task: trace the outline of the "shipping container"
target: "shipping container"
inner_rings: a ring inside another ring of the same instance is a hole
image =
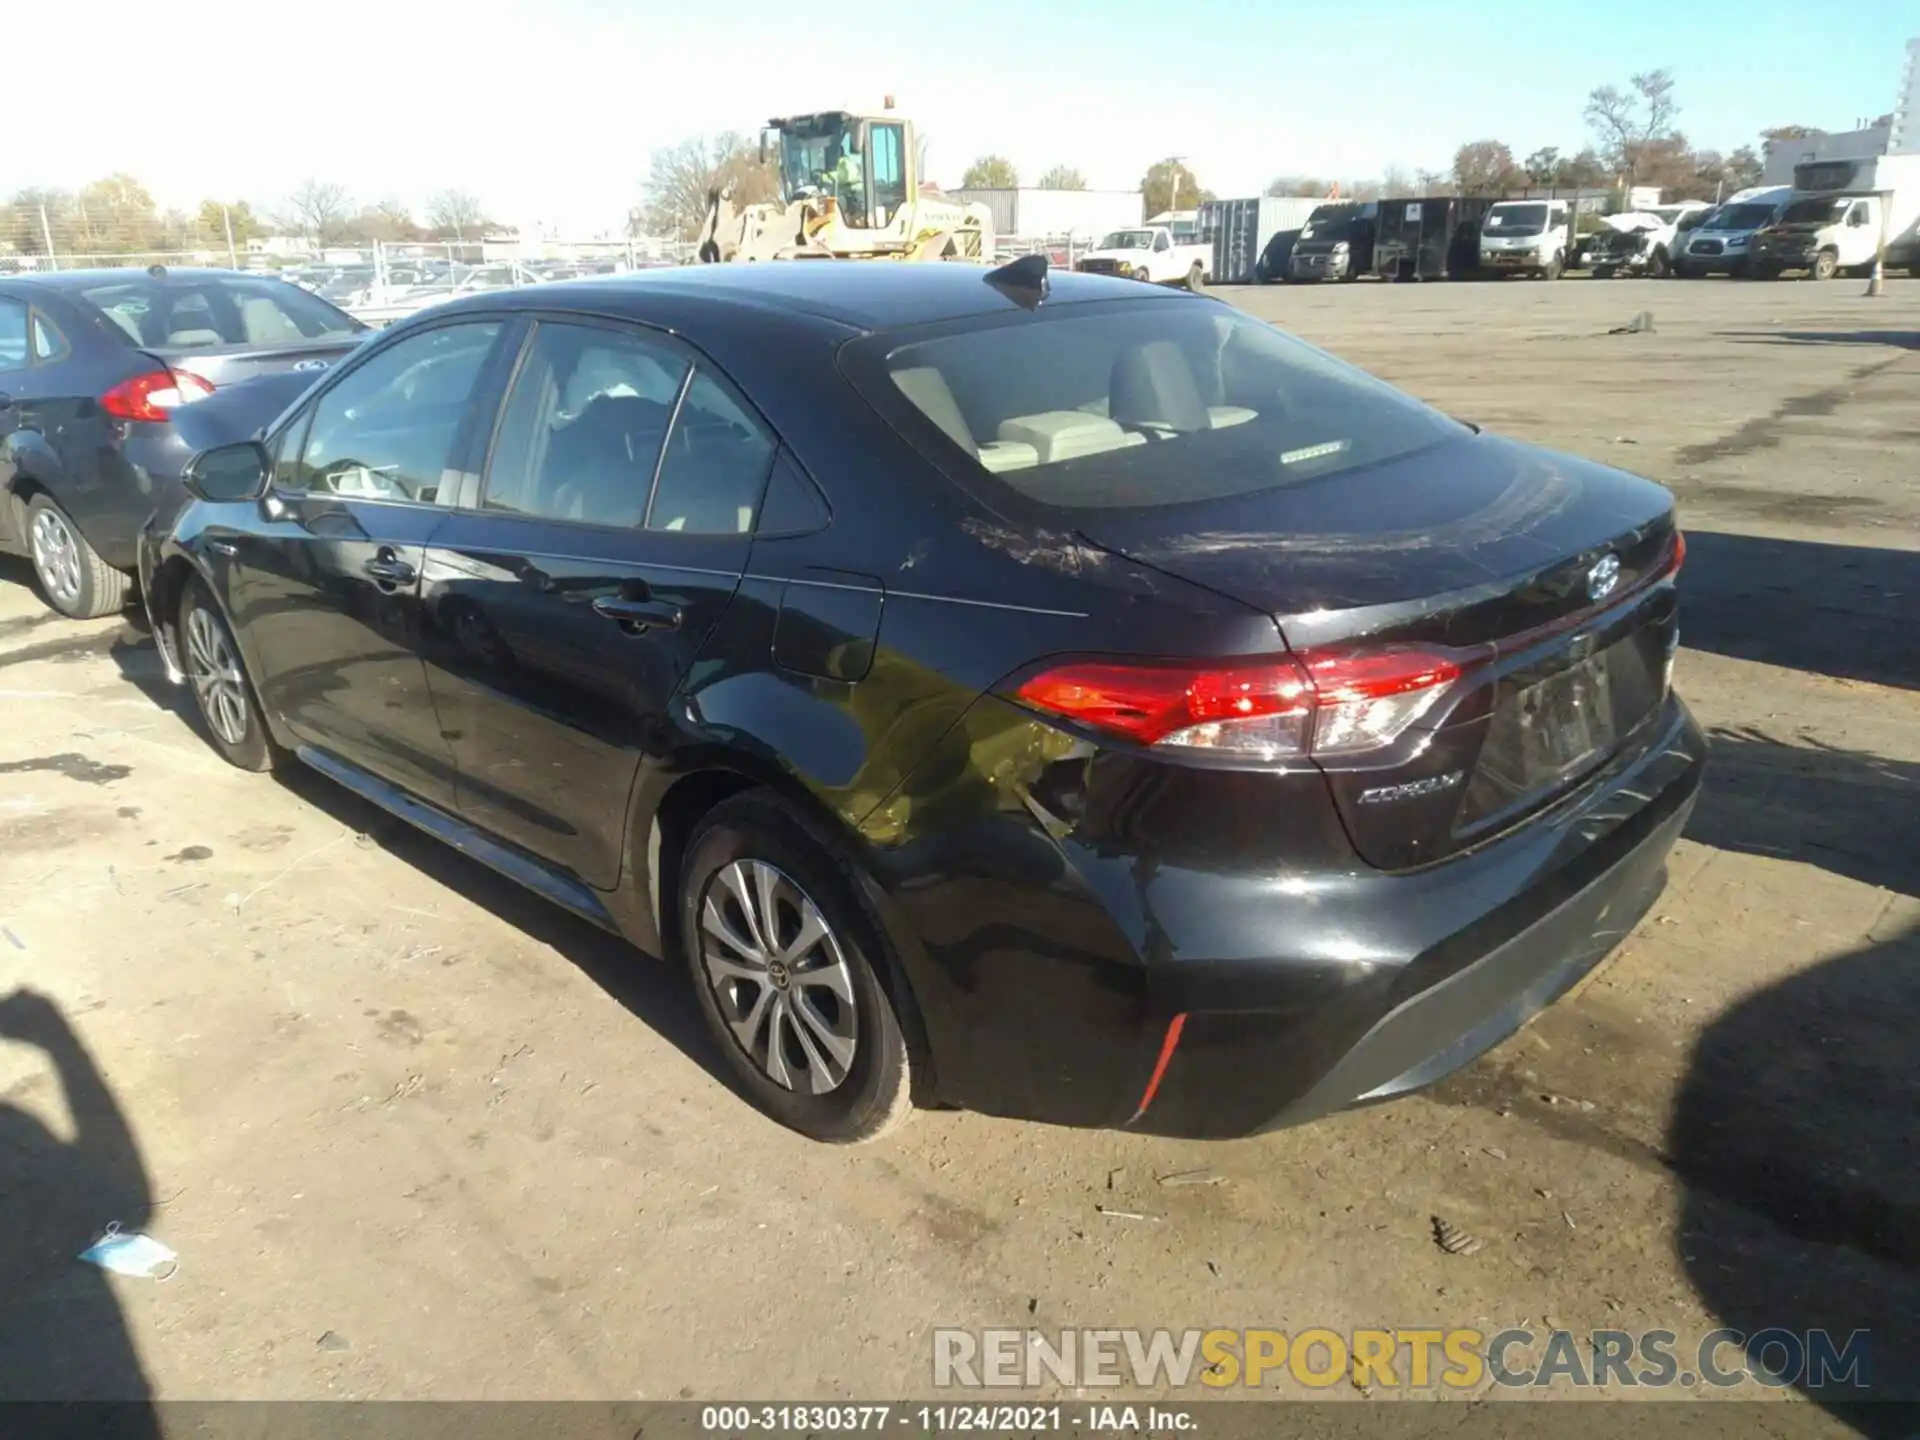
[[[992,212],[997,237],[1073,237],[1091,242],[1112,230],[1141,225],[1144,201],[1139,191],[1085,190],[1055,190],[1032,188],[982,188],[959,188],[945,193],[954,201],[986,204]]]
[[[1479,245],[1481,222],[1498,197],[1426,196],[1381,200],[1374,249],[1375,272],[1385,279],[1471,279],[1479,276]]]
[[[1213,282],[1217,283],[1251,283],[1260,278],[1260,262],[1276,235],[1298,231],[1321,201],[1311,197],[1264,197],[1204,202],[1199,209],[1198,226],[1201,241],[1213,245]]]

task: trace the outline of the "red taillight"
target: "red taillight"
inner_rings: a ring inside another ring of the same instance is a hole
[[[1353,654],[1325,652],[1234,667],[1132,663],[1077,663],[1050,669],[1022,683],[1016,694],[1034,708],[1150,745],[1174,745],[1256,758],[1351,753],[1387,745],[1419,718],[1463,671],[1460,658],[1425,648],[1398,648]]]
[[[1664,572],[1668,578],[1677,575],[1683,566],[1687,551],[1687,544],[1684,532],[1675,529],[1672,547]]]
[[[149,422],[165,422],[173,408],[214,393],[214,387],[197,375],[187,371],[157,370],[121,382],[101,396],[98,403],[107,414],[122,420]]]

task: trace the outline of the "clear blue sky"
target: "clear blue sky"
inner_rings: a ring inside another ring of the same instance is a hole
[[[343,183],[363,202],[391,195],[415,204],[443,185],[474,190],[498,218],[583,233],[616,228],[637,196],[651,149],[701,131],[756,128],[777,112],[842,107],[871,110],[888,91],[931,138],[932,176],[951,184],[979,153],[1007,153],[1029,179],[1056,161],[1078,167],[1099,187],[1132,187],[1151,160],[1179,153],[1217,194],[1254,193],[1277,173],[1363,179],[1389,167],[1446,169],[1459,142],[1500,137],[1520,155],[1547,143],[1570,153],[1588,142],[1580,110],[1590,88],[1664,65],[1676,75],[1681,128],[1695,145],[1730,149],[1783,122],[1840,130],[1893,108],[1907,36],[1920,32],[1920,9],[1890,0],[1828,0],[1812,8],[1760,0],[1704,5],[1673,0],[1568,0],[1509,8],[1510,20],[1486,19],[1461,2],[1267,6],[1245,0],[967,0],[950,5],[636,0],[340,0],[300,7],[200,0],[178,26],[149,0],[91,0],[77,8],[31,3],[7,21],[9,55],[21,60],[42,44],[89,55],[96,82],[75,94],[70,64],[15,64],[10,81],[12,132],[0,164],[0,187],[77,184],[119,168],[144,179],[163,205],[187,206],[212,193],[271,207],[307,174]],[[92,48],[99,33],[139,36],[137,44]]]

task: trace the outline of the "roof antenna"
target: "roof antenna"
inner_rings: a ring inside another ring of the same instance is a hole
[[[1037,309],[1049,293],[1048,260],[1044,254],[1035,253],[1021,256],[988,272],[986,282],[1013,302],[1029,310]]]

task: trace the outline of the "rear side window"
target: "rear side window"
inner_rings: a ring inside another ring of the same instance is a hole
[[[774,442],[730,389],[710,373],[696,369],[673,429],[646,524],[648,529],[705,534],[742,534],[750,532],[775,450]]]
[[[1032,503],[1077,510],[1153,507],[1216,499],[1326,477],[1415,452],[1461,431],[1457,423],[1328,355],[1225,307],[1172,300],[1023,314],[1012,321],[872,337],[846,350],[849,377],[923,449],[988,489],[1004,484]]]
[[[285,282],[236,276],[167,280],[138,276],[82,289],[81,297],[136,344],[147,347],[194,348],[234,345],[277,345],[338,338],[364,330],[364,326],[322,299]]]
[[[501,324],[494,320],[435,327],[393,342],[348,373],[318,398],[290,479],[292,488],[363,499],[446,505],[452,497],[442,494],[442,480],[477,384]],[[288,468],[283,457],[276,473],[286,477]]]
[[[64,339],[45,317],[35,311],[31,317],[31,345],[33,357],[39,361],[48,361],[63,358],[68,348]]]

